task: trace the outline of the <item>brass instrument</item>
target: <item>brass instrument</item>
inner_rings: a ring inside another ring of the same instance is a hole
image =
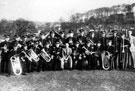
[[[82,47],[86,50],[86,54],[91,54],[91,55],[95,53],[96,53],[98,52],[89,51],[86,47]]]
[[[50,62],[52,58],[53,57],[50,57],[44,49],[42,49],[40,54],[43,59],[47,62]]]
[[[10,56],[10,60],[12,67],[13,73],[16,75],[21,75],[22,73],[22,69],[19,55],[15,55],[11,57]]]
[[[32,62],[32,58],[28,55],[26,55],[28,54],[24,51],[21,52],[24,53],[24,54],[28,60]]]
[[[39,56],[32,50],[34,49],[30,49],[28,53],[29,56],[36,62],[40,61],[39,60]]]

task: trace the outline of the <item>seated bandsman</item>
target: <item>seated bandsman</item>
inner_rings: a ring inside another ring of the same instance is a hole
[[[67,66],[68,64],[68,68],[71,70],[73,65],[72,56],[71,58],[72,50],[71,48],[70,48],[68,43],[66,43],[65,46],[66,47],[62,49],[62,53],[61,64],[61,69],[64,69],[66,64]]]

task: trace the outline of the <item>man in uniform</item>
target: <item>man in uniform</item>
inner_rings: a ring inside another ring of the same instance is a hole
[[[123,32],[120,40],[120,69],[127,69],[129,60],[128,58],[129,56],[129,47],[131,46],[129,40],[127,40],[124,33]]]
[[[54,68],[52,69],[57,70],[60,68],[60,60],[62,57],[62,49],[60,47],[60,42],[59,44],[58,40],[53,48],[53,56],[54,54],[53,61],[53,66]]]
[[[42,66],[43,71],[46,70],[52,70],[53,62],[53,56],[54,58],[53,53],[53,49],[49,42],[50,41],[47,41],[44,48],[46,52],[50,57],[50,59],[51,57],[50,62],[47,62],[45,59],[43,62],[43,68]]]
[[[0,47],[2,51],[1,54],[1,73],[4,73],[2,74],[7,73],[8,75],[9,77],[10,75],[10,69],[11,69],[9,57],[9,53],[11,49],[11,46],[9,41],[10,39],[9,35],[5,35],[5,41],[0,44]]]

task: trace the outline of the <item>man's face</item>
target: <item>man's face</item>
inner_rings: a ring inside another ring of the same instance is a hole
[[[59,46],[59,44],[56,44],[57,49]]]
[[[62,33],[61,36],[64,37],[64,33]]]
[[[125,38],[125,34],[123,34],[122,36],[123,40]]]
[[[93,38],[95,35],[93,32],[91,36]]]
[[[49,48],[49,44],[46,44],[46,47]]]
[[[76,47],[79,47],[79,44],[77,42]]]
[[[68,46],[69,48],[69,44],[68,43],[65,44],[67,48]]]
[[[19,41],[20,39],[20,37],[17,37],[16,40]]]
[[[37,38],[33,37],[32,36],[32,40],[35,40]]]
[[[115,32],[114,35],[115,36],[118,34]]]
[[[53,33],[50,35],[53,37],[56,35]]]
[[[87,47],[90,47],[90,43],[87,43]]]
[[[105,37],[105,33],[104,34],[103,32],[102,37]]]
[[[129,35],[132,35],[132,31],[129,31]]]
[[[9,41],[10,38],[9,37],[4,40]]]
[[[72,33],[70,33],[70,37],[73,37],[74,34]]]
[[[84,32],[81,32],[81,36],[85,35],[84,34]]]
[[[27,46],[24,46],[24,49],[27,50]]]
[[[27,37],[25,37],[24,40],[25,42],[27,39]]]

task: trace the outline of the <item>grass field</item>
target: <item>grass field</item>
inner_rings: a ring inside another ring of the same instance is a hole
[[[0,78],[0,91],[135,91],[135,73],[133,70],[132,72],[126,71],[105,71],[101,70],[85,71],[79,71],[75,70],[73,71],[49,71],[37,73],[37,72],[32,73],[25,75],[20,76],[16,76],[12,75],[13,76],[8,77],[1,75]]]

